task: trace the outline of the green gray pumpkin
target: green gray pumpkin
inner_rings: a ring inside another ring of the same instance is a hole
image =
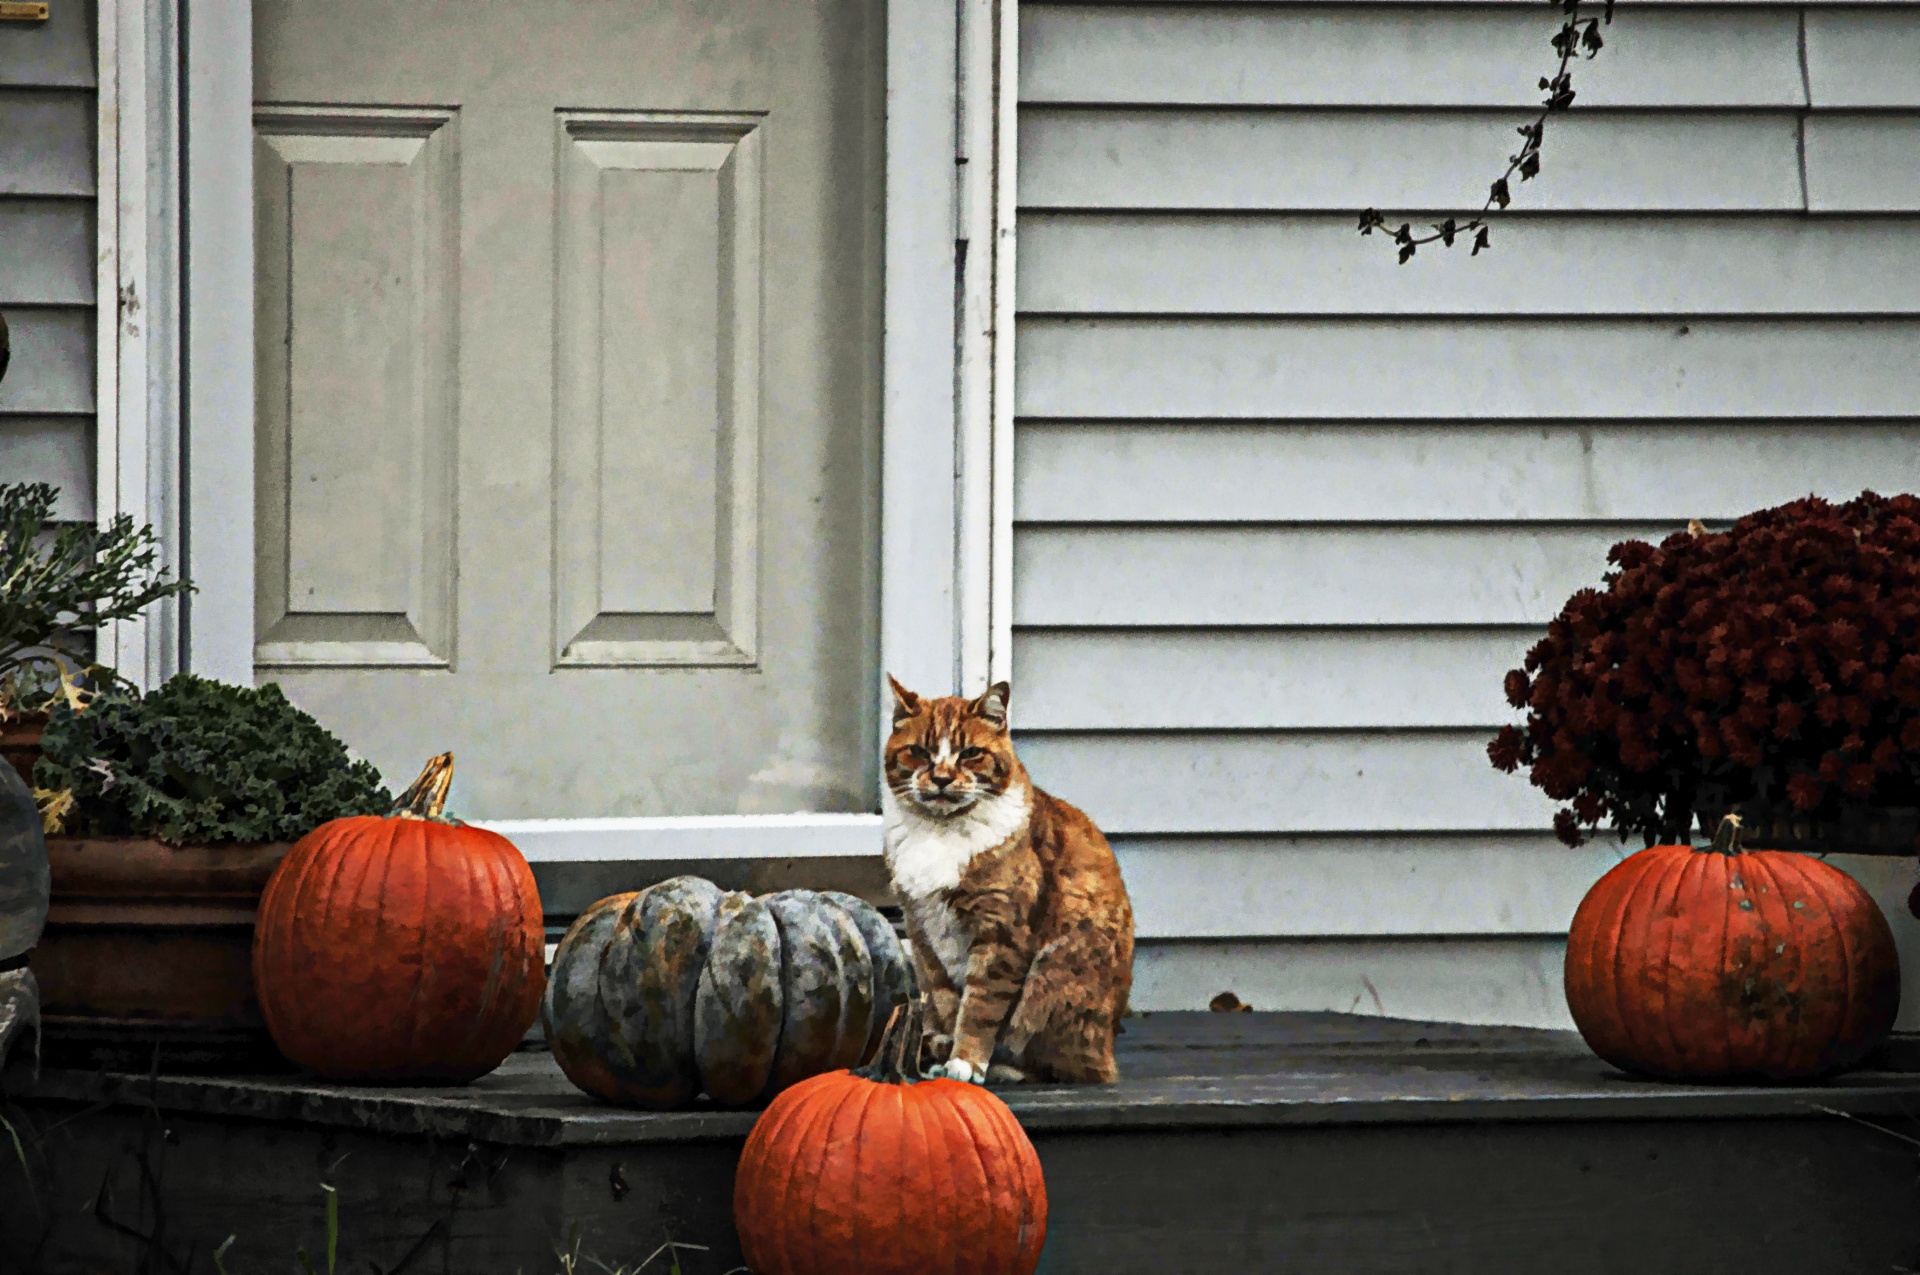
[[[757,1104],[810,1075],[857,1065],[871,1053],[894,1007],[911,995],[911,972],[891,925],[865,901],[843,893],[791,890],[756,898],[683,875],[636,893],[602,899],[577,919],[558,946],[543,1003],[543,1026],[553,1055],[572,1084],[606,1101],[659,1109],[684,1107],[703,1091],[725,1106]]]

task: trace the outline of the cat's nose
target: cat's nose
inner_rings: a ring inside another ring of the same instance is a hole
[[[930,772],[930,778],[935,787],[944,790],[954,782],[957,776],[940,774],[939,772]]]

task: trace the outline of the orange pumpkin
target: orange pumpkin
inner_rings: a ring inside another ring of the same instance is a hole
[[[326,822],[295,844],[272,875],[260,900],[252,961],[258,997],[270,1035],[287,1059],[323,1077],[346,1080],[431,1080],[463,1083],[491,1071],[515,1048],[535,1020],[544,982],[544,922],[534,878],[521,853],[503,836],[447,820],[442,814],[452,775],[452,755],[434,758],[388,816],[349,817]]]
[[[1710,847],[1657,846],[1632,855],[1599,879],[1580,904],[1570,930],[1565,967],[1566,995],[1575,1023],[1594,1053],[1622,1069],[1665,1078],[1808,1078],[1856,1063],[1890,1032],[1899,1004],[1899,963],[1888,924],[1872,898],[1851,878],[1820,860],[1792,852],[1743,849],[1737,817],[1727,817]]]
[[[862,1069],[819,1074],[782,1092],[763,1113],[746,1142],[736,1175],[733,1211],[746,1262],[757,1275],[915,1275],[924,1271],[965,1269],[970,1275],[1032,1275],[1045,1239],[1047,1200],[1039,1159],[1016,1118],[1000,1099],[984,1088],[949,1079],[922,1080],[917,1072],[923,1005],[917,999],[896,1009],[874,1062]]]

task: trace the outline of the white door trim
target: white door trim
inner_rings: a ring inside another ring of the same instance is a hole
[[[117,641],[146,644],[143,681],[156,682],[178,667],[232,682],[254,682],[253,497],[254,398],[251,0],[197,0],[187,9],[185,39],[149,15],[178,12],[167,0],[101,0],[102,289],[99,506],[103,520],[122,510],[154,522],[198,585],[180,618],[181,636],[131,631]],[[887,18],[880,644],[883,669],[930,693],[977,687],[1007,670],[1011,506],[1011,324],[1012,94],[1016,0],[894,0]],[[795,855],[796,837],[837,854],[878,853],[877,816],[759,816],[737,820],[535,820],[522,834],[571,857],[688,857],[675,843],[724,835],[766,848],[751,853]],[[179,296],[180,340],[149,373],[150,347],[106,302],[129,280],[151,295]],[[118,173],[172,170],[175,156],[184,156],[178,216],[142,206],[130,214]],[[125,389],[151,382],[181,387],[176,421]],[[130,237],[129,226],[150,224],[157,213],[179,241],[178,257]],[[143,75],[152,66],[184,66],[184,93],[155,95]],[[167,524],[155,515],[182,504],[185,516]],[[119,108],[144,100],[137,120]],[[157,454],[164,481],[149,474]]]

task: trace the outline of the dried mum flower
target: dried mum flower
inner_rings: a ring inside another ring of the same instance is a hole
[[[1866,494],[1840,505],[1813,497],[1749,514],[1722,533],[1697,527],[1653,545],[1631,540],[1613,547],[1601,588],[1577,591],[1504,685],[1510,704],[1527,712],[1523,724],[1504,728],[1488,749],[1500,770],[1527,769],[1531,782],[1567,805],[1554,819],[1561,840],[1577,845],[1604,820],[1651,843],[1687,837],[1699,808],[1752,802],[1787,803],[1821,821],[1860,806],[1920,806],[1920,497]]]

